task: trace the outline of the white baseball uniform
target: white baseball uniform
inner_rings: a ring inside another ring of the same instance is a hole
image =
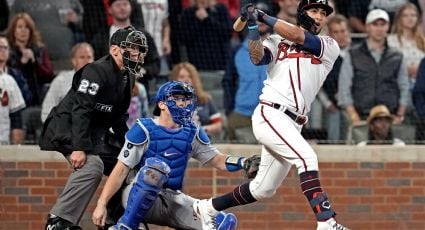
[[[9,114],[20,110],[26,107],[25,102],[20,89],[13,77],[6,73],[0,71],[0,131],[0,144],[9,144],[10,134],[10,119]]]
[[[274,194],[289,171],[291,165],[295,164],[299,173],[318,170],[317,155],[301,134],[302,125],[298,124],[283,111],[288,110],[297,115],[305,115],[309,112],[311,104],[315,98],[339,54],[340,49],[336,41],[328,36],[317,35],[321,42],[320,56],[316,56],[306,51],[300,50],[300,46],[275,34],[263,41],[263,45],[272,53],[272,59],[268,67],[268,74],[260,98],[260,103],[256,108],[252,117],[253,131],[258,141],[263,144],[261,165],[257,176],[250,184],[250,191],[257,200]]]

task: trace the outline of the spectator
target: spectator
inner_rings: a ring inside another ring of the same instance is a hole
[[[0,37],[0,104],[0,144],[20,144],[23,139],[23,132],[21,118],[21,111],[25,106],[25,102],[19,87],[13,77],[6,71],[7,67],[6,65],[9,55],[9,43],[5,37]]]
[[[185,82],[190,84],[194,87],[197,97],[197,108],[193,117],[194,121],[199,125],[203,127],[206,133],[211,136],[219,135],[222,130],[222,118],[220,112],[218,112],[210,94],[205,91],[202,86],[200,79],[199,74],[195,66],[187,62],[183,62],[178,64],[174,66],[171,72],[169,80],[176,81],[180,81]]]
[[[421,28],[421,24],[419,10],[415,5],[411,3],[407,3],[401,7],[398,11],[396,15],[393,30],[393,34],[388,35],[388,45],[396,48],[403,53],[403,57],[405,61],[407,67],[409,80],[409,89],[412,89],[414,85],[420,60],[425,56],[425,38],[422,32]]]
[[[82,6],[78,0],[63,0],[59,1],[55,0],[41,0],[37,1],[29,0],[15,0],[11,8],[12,14],[22,13],[23,12],[28,13],[35,22],[49,51],[50,57],[53,60],[63,61],[69,59],[69,51],[74,44],[84,40],[82,28],[82,18],[83,10]]]
[[[402,140],[393,137],[393,134],[391,128],[391,124],[393,120],[393,117],[385,105],[375,105],[371,110],[367,119],[367,122],[369,126],[368,141],[363,141],[358,143],[358,146],[361,146],[377,144],[388,144],[396,146],[403,146],[406,144]]]
[[[267,77],[267,65],[254,65],[250,60],[248,44],[249,39],[246,38],[235,54],[234,59],[234,64],[236,69],[238,85],[236,90],[234,110],[228,115],[227,136],[230,140],[236,140],[238,139],[235,132],[236,129],[246,127],[250,127],[248,132],[251,132],[253,137],[251,117],[255,109],[259,102],[259,97],[263,87],[263,82]],[[258,28],[262,41],[270,35],[270,29],[265,23],[259,23]],[[269,14],[271,13],[270,7],[264,3],[257,3],[255,7]]]
[[[389,23],[392,24],[395,13],[400,7],[408,2],[412,2],[419,7],[418,0],[396,0],[392,1],[374,0],[352,0],[348,12],[350,24],[354,32],[359,33],[367,33],[366,29],[365,20],[368,12],[374,9],[381,9],[386,11],[389,15]]]
[[[198,70],[224,70],[226,62],[228,59],[230,47],[230,40],[232,32],[232,22],[230,18],[229,13],[225,5],[217,3],[213,0],[195,0],[193,5],[185,9],[184,9],[181,20],[181,28],[183,35],[183,42],[187,50],[187,60],[194,65],[195,65]]]
[[[279,11],[278,12],[276,15],[277,18],[284,20],[292,24],[296,25],[297,23],[297,9],[299,1],[300,0],[278,0]]]
[[[418,117],[416,127],[417,132],[416,135],[416,139],[421,141],[425,141],[425,58],[423,58],[420,63],[418,71],[417,78],[415,85],[413,89],[412,94],[413,103],[415,107]]]
[[[32,95],[25,78],[20,70],[11,67],[7,65],[7,61],[9,60],[10,52],[9,53],[10,48],[9,43],[6,37],[0,34],[0,42],[4,43],[7,48],[1,51],[0,66],[0,72],[6,73],[14,78],[19,87],[21,93],[25,101],[25,104],[27,104],[31,101]],[[11,144],[22,144],[24,139],[25,134],[23,129],[22,114],[21,110],[10,114],[11,128]]]
[[[168,56],[169,56],[171,52],[170,31],[170,24],[168,19],[169,13],[168,0],[138,0],[138,4],[140,4],[143,15],[145,26],[146,31],[153,37],[159,56],[161,60],[161,75],[167,75],[169,72]]]
[[[32,18],[26,13],[19,13],[12,18],[11,22],[6,35],[11,45],[11,52],[9,60],[9,65],[21,70],[28,83],[33,96],[30,106],[35,105],[40,105],[43,98],[43,91],[47,87],[42,83],[47,83],[51,82],[54,76],[47,49],[42,43],[40,35]]]
[[[7,0],[0,0],[0,32],[4,31],[7,27],[8,26],[9,12],[9,8]]]
[[[84,10],[83,17],[83,29],[86,41],[92,41],[93,37],[96,35],[99,30],[106,30],[113,22],[113,17],[109,14],[109,10],[110,0],[80,0]],[[132,12],[130,18],[131,24],[136,28],[140,28],[144,27],[143,15],[139,4],[137,4],[136,0],[130,0]]]
[[[32,100],[27,104],[27,108],[22,112],[23,126],[26,133],[26,141],[35,142],[38,140],[38,135],[41,128],[41,123],[40,116],[41,110],[40,106],[47,90],[47,83],[51,82],[54,77],[52,67],[49,59],[49,55],[47,49],[42,43],[41,38],[34,22],[30,16],[26,13],[19,13],[12,18],[6,34],[11,47],[10,57],[8,62],[9,66],[19,69],[22,73],[28,83],[32,96]]]
[[[338,85],[338,103],[347,112],[352,124],[357,124],[368,116],[370,109],[377,104],[383,104],[387,106],[391,113],[395,114],[394,123],[399,124],[403,121],[408,100],[408,83],[406,66],[403,61],[402,53],[393,48],[387,46],[386,39],[389,26],[389,16],[385,11],[378,9],[369,12],[366,19],[367,39],[361,43],[351,48],[347,56],[342,63],[340,79]]]
[[[113,18],[112,24],[104,30],[100,30],[95,36],[91,42],[93,46],[95,51],[95,55],[96,59],[100,58],[108,52],[109,43],[109,39],[113,33],[119,29],[119,28],[123,28],[131,25],[130,17],[132,12],[132,6],[130,0],[110,0],[109,3],[110,4],[109,11]],[[155,43],[153,39],[148,32],[142,28],[136,28],[136,29],[144,33],[147,39],[149,49],[141,72],[144,76],[138,79],[145,87],[148,93],[149,91],[149,86],[148,81],[158,76],[160,69],[160,60],[157,51]]]
[[[71,50],[71,62],[74,70],[65,70],[60,72],[57,76],[52,82],[42,104],[41,119],[43,123],[46,119],[52,108],[58,104],[65,96],[68,92],[71,87],[73,78],[75,72],[79,70],[87,64],[94,61],[94,53],[93,49],[90,44],[83,42],[85,43],[79,43],[73,46]]]
[[[129,113],[129,117],[127,121],[127,126],[130,127],[136,123],[138,118],[145,118],[149,116],[149,108],[148,97],[146,89],[142,83],[136,82],[134,88],[133,86],[132,96],[129,107],[127,111]]]
[[[340,53],[334,64],[332,69],[328,75],[318,96],[324,107],[327,111],[327,139],[334,142],[340,140],[344,139],[344,136],[341,136],[341,124],[342,120],[340,108],[338,105],[337,94],[338,96],[338,85],[341,68],[344,58],[348,55],[348,51],[350,47],[351,43],[351,36],[350,29],[348,24],[348,20],[342,15],[337,14],[329,19],[327,23],[327,26],[329,34],[338,44],[340,48]]]

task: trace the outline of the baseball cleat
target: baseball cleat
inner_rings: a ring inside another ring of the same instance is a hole
[[[331,218],[326,221],[320,222],[318,222],[317,230],[350,230],[350,229],[336,222],[337,221],[333,218]]]
[[[211,202],[211,200],[196,200],[193,205],[194,216],[200,219],[202,224],[202,229],[205,230],[217,230],[217,227],[215,221],[215,216],[218,212],[214,210],[213,210]]]

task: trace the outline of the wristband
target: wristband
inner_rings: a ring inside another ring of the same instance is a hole
[[[237,171],[243,168],[243,164],[245,160],[245,158],[244,157],[228,156],[225,163],[227,171],[231,172],[236,171]]]
[[[266,24],[272,28],[274,28],[274,26],[277,22],[277,18],[267,15],[264,15],[263,19],[265,23]]]
[[[256,26],[248,26],[248,33],[247,38],[250,40],[260,40],[260,35],[258,29],[258,25],[254,25]]]

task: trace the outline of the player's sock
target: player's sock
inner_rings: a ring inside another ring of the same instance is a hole
[[[300,174],[300,180],[301,188],[304,194],[307,198],[315,214],[318,221],[325,221],[335,216],[335,212],[334,212],[328,199],[326,194],[322,190],[318,176],[318,171],[308,171]]]
[[[248,204],[251,203],[256,202],[256,200],[252,195],[249,189],[249,182],[236,187],[232,192],[223,195],[219,197],[215,198],[212,199],[212,204],[214,208],[218,211],[221,211],[231,207]]]

